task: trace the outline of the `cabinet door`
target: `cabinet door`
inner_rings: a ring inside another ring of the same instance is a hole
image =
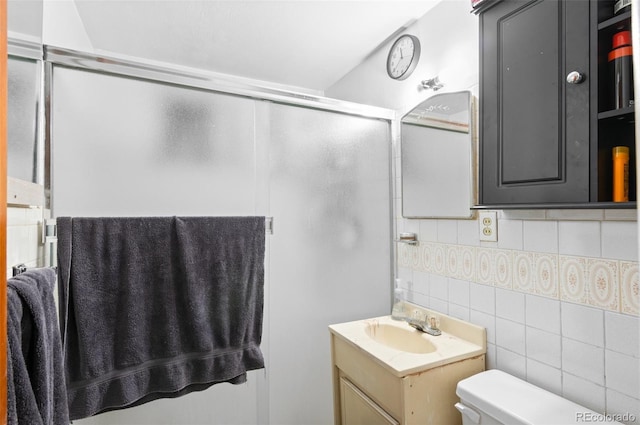
[[[356,387],[353,383],[342,377],[340,380],[340,387],[342,415],[342,425],[398,425],[399,423],[395,420]]]
[[[589,69],[589,1],[559,0],[503,0],[480,15],[481,63],[481,139],[480,204],[495,205],[589,202],[589,79],[586,73]],[[575,70],[585,75],[586,81],[579,84],[566,83],[566,74]]]

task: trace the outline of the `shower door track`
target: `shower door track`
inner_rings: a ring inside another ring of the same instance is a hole
[[[46,45],[43,48],[44,61],[56,65],[165,83],[208,90],[216,92],[269,101],[366,117],[391,121],[398,117],[394,110],[329,98],[317,95],[272,87],[268,84],[239,77],[170,64],[123,56],[107,55],[89,53]]]

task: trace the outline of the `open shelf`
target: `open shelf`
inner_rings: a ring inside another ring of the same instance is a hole
[[[623,29],[630,29],[631,12],[629,11],[609,18],[602,22],[598,24],[598,30],[608,29],[611,27],[618,29],[618,28]]]
[[[631,30],[631,11],[613,15],[614,0],[598,0],[594,5],[592,11],[597,29],[593,34],[592,40],[596,43],[595,56],[592,60],[592,85],[595,96],[591,98],[597,109],[593,116],[592,153],[593,157],[592,162],[591,191],[591,206],[597,208],[636,208],[636,174],[635,151],[635,114],[634,107],[615,108],[613,71],[612,65],[608,60],[609,53],[612,49],[612,43],[613,37],[617,32]],[[612,202],[612,179],[613,169],[612,149],[616,146],[627,146],[630,150],[629,173],[629,192],[630,202],[616,203]]]
[[[628,122],[634,122],[635,118],[634,111],[635,113],[635,107],[629,107],[623,108],[610,110],[601,112],[597,115],[599,120],[624,120]]]

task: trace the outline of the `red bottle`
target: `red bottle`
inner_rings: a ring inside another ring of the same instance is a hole
[[[614,81],[613,85],[614,91],[614,108],[624,108],[634,106],[634,97],[632,59],[631,31],[621,31],[613,35],[613,47],[608,56],[608,60],[611,65],[612,75]]]

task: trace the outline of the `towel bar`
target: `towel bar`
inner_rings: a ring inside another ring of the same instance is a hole
[[[49,219],[45,221],[44,238],[44,267],[53,267],[57,266],[57,234],[56,219]]]
[[[18,275],[27,271],[27,266],[24,264],[19,264],[12,267],[12,276],[14,277]]]
[[[46,219],[43,228],[44,252],[44,267],[55,267],[57,264],[57,234],[56,219]],[[273,235],[274,232],[273,227],[273,217],[265,217],[265,230],[266,234]],[[26,270],[26,266],[23,271],[19,266],[24,266],[24,263],[13,267],[14,276]]]

